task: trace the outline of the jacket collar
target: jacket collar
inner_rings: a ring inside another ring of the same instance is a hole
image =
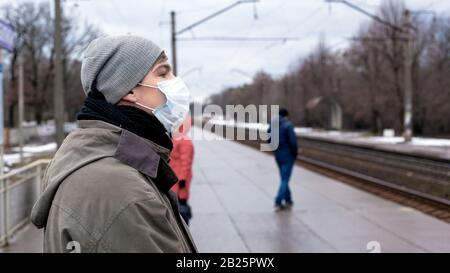
[[[178,179],[168,163],[170,159],[170,150],[167,149],[149,140],[143,138],[129,131],[114,125],[98,120],[79,120],[78,123],[79,128],[97,128],[109,130],[115,132],[115,135],[120,135],[117,140],[113,141],[116,145],[115,150],[114,157],[123,163],[128,165],[151,178],[159,189],[163,192],[167,192],[178,180]]]

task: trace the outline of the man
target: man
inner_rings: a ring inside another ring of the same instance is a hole
[[[278,130],[278,139],[271,137],[271,142],[278,140],[278,147],[274,151],[276,162],[278,166],[281,178],[280,186],[275,201],[275,211],[280,211],[286,208],[291,208],[293,204],[291,193],[289,187],[289,181],[296,159],[298,150],[297,141],[293,124],[288,119],[288,111],[282,107],[279,111],[279,115],[273,119],[269,128],[269,135],[273,130]]]
[[[32,210],[32,222],[39,228],[45,228],[44,252],[197,252],[189,231],[178,211],[176,196],[169,190],[178,180],[168,163],[172,147],[171,132],[179,126],[187,115],[189,107],[189,93],[182,80],[174,76],[163,51],[151,41],[135,36],[109,36],[95,39],[84,52],[81,70],[81,81],[87,97],[78,117],[78,128],[69,134],[47,168],[43,181],[44,191]]]

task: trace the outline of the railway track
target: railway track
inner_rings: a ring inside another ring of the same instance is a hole
[[[356,145],[331,142],[321,139],[315,139],[308,137],[299,137],[299,159],[316,165],[375,183],[440,203],[450,206],[450,162],[442,159],[435,159],[391,151],[382,150],[374,148],[363,147]]]

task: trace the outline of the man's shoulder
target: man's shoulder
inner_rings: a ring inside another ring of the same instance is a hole
[[[96,199],[100,197],[105,198],[119,198],[123,200],[130,199],[134,199],[139,200],[149,194],[154,194],[154,189],[147,178],[137,170],[121,162],[113,157],[106,157],[90,163],[75,171],[66,178],[60,190],[64,190],[69,192],[73,195],[82,195],[88,198]]]
[[[294,127],[293,123],[291,121],[287,120],[283,120],[282,123],[282,127],[288,129],[293,129]]]

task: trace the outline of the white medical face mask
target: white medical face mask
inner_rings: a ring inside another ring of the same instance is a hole
[[[189,111],[190,95],[189,90],[181,78],[175,77],[174,79],[158,82],[157,86],[142,84],[137,84],[146,87],[159,89],[166,97],[166,102],[156,108],[152,108],[137,102],[136,104],[151,111],[155,116],[164,126],[168,133],[172,133],[180,126],[186,117]]]

